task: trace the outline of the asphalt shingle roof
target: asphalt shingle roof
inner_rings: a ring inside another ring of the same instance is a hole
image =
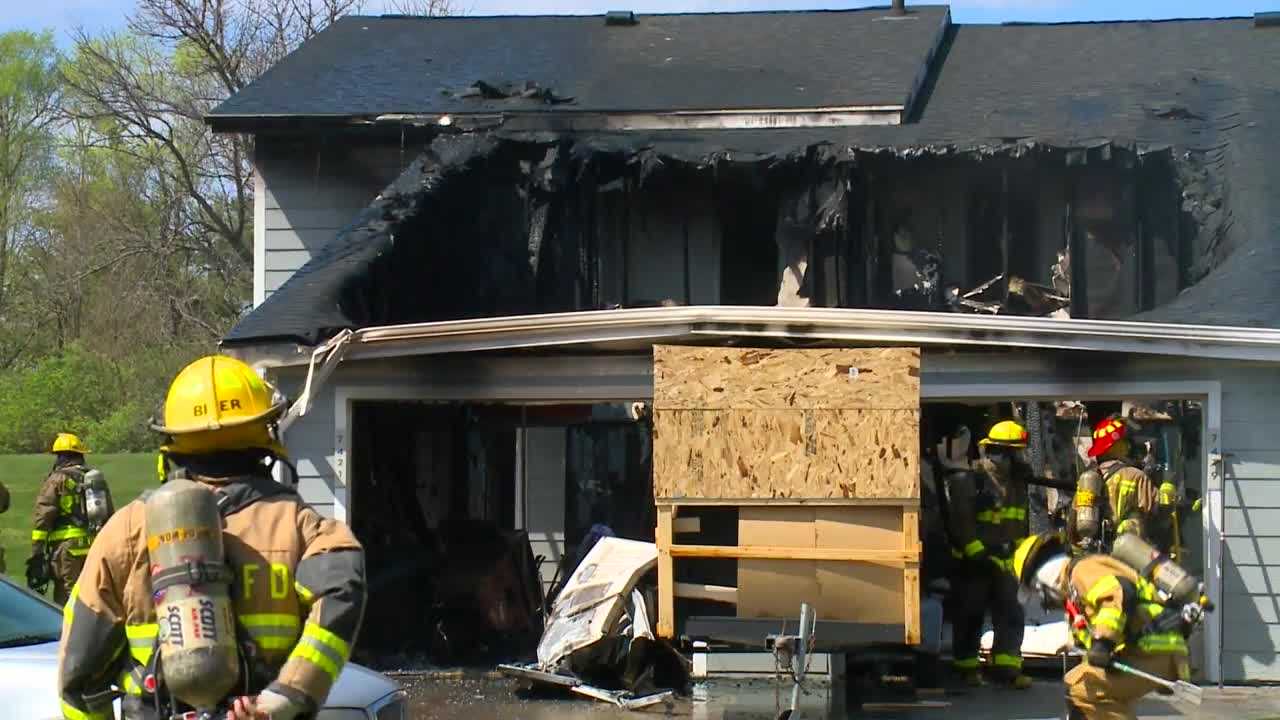
[[[388,113],[461,113],[513,109],[601,111],[779,108],[888,104],[905,104],[949,20],[946,7],[920,6],[903,19],[889,17],[886,10],[705,14],[639,15],[633,26],[606,26],[602,16],[465,17],[421,18],[356,16],[340,19],[209,114],[212,121],[263,116],[367,116]],[[538,101],[460,97],[460,92],[477,81],[523,88],[529,81],[573,102],[547,105]]]

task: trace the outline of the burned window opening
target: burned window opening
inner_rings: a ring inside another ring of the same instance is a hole
[[[779,200],[777,189],[771,186],[757,167],[738,168],[730,166],[719,173],[714,187],[716,213],[724,240],[721,245],[720,272],[721,304],[772,306],[777,300],[777,282],[778,250],[774,237],[774,226],[777,217]]]
[[[1140,158],[1127,149],[1072,154],[1041,150],[1006,156],[809,153],[768,162],[736,162],[726,156],[695,163],[656,155],[595,151],[567,144],[495,141],[457,162],[465,167],[434,176],[426,163],[416,170],[426,178],[380,221],[352,231],[374,237],[384,232],[380,253],[347,279],[338,310],[359,326],[618,307],[725,304],[860,307],[1122,319],[1159,306],[1187,286],[1197,255],[1187,237],[1203,242],[1177,197],[1184,172],[1167,153]]]

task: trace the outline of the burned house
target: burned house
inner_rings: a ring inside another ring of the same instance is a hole
[[[299,399],[285,434],[307,500],[352,524],[369,550],[373,588],[418,588],[447,559],[443,538],[460,519],[528,533],[548,587],[562,559],[598,523],[625,537],[653,538],[648,413],[655,342],[818,347],[908,345],[922,348],[921,402],[979,406],[996,402],[1165,400],[1198,408],[1180,482],[1204,492],[1205,510],[1193,529],[1200,570],[1223,610],[1210,619],[1197,660],[1205,678],[1230,682],[1280,680],[1280,560],[1280,449],[1280,364],[1280,211],[1274,188],[1280,157],[1280,31],[1262,18],[1047,25],[958,26],[944,5],[854,11],[582,17],[344,17],[208,116],[216,132],[252,133],[256,140],[254,307],[224,340],[224,349],[259,365]],[[400,636],[371,626],[371,643]]]

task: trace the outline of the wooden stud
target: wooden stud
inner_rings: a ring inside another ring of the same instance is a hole
[[[916,563],[911,563],[904,570],[903,586],[905,641],[908,645],[920,644],[922,632],[920,617],[920,572]],[[918,561],[922,549],[919,536],[919,511],[915,509],[903,509],[903,528],[904,550]]]
[[[904,550],[865,550],[837,548],[748,546],[683,545],[670,546],[669,553],[671,557],[798,560],[815,560],[865,562],[900,567],[916,562],[918,555]]]
[[[1009,223],[1010,201],[1008,168],[1004,166],[1001,170],[1001,228],[1000,235],[1001,257],[1001,279],[1000,286],[1002,290],[1000,295],[1003,301],[1007,301],[1008,295],[1010,264],[1010,247],[1011,243]]]
[[[905,632],[905,642],[909,645],[918,645],[921,641],[922,634],[920,618],[920,570],[916,567],[909,567],[904,570],[903,587]]]
[[[919,533],[919,510],[904,508],[903,515],[903,526],[904,548],[907,552],[917,554],[921,551]]]
[[[737,604],[737,588],[733,587],[692,583],[675,583],[675,596],[684,598],[705,600],[733,604]]]
[[[658,588],[659,602],[657,627],[659,636],[665,639],[673,639],[675,634],[674,587],[674,574],[672,549],[674,507],[670,506],[658,506],[657,511],[658,520],[655,536],[658,553]]]

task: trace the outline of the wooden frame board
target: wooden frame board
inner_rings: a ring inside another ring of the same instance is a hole
[[[810,505],[774,503],[739,506],[738,545],[674,544],[672,529],[678,520],[679,502],[658,505],[659,601],[658,635],[674,638],[676,596],[735,604],[737,618],[794,618],[801,602],[808,602],[822,619],[878,624],[902,624],[905,644],[920,643],[919,512],[917,504]],[[710,586],[674,582],[674,561],[685,558],[736,558],[738,571],[738,587]]]

